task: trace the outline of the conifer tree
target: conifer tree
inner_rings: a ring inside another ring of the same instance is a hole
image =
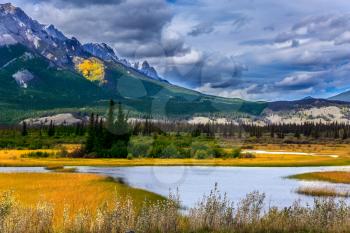
[[[52,120],[51,119],[48,131],[48,135],[49,137],[53,137],[55,134],[55,127]]]
[[[28,134],[27,128],[27,124],[24,120],[22,124],[22,128],[21,135],[23,136],[27,136]]]
[[[90,117],[90,119],[88,129],[88,134],[86,142],[85,147],[86,152],[89,153],[93,152],[95,140],[95,131],[94,126],[95,118],[93,112]]]

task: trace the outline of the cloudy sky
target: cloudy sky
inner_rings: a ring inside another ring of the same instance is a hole
[[[158,69],[160,74],[171,82],[207,93],[228,97],[236,97],[254,100],[296,99],[308,96],[319,97],[328,97],[343,91],[350,89],[350,0],[214,0],[53,0],[13,0],[14,4],[21,7],[32,17],[45,24],[53,24],[69,36],[74,36],[83,42],[105,42],[114,47],[119,56],[134,60],[147,60]]]

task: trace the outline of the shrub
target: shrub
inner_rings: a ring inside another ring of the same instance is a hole
[[[161,155],[164,158],[175,158],[177,157],[179,153],[175,145],[173,144],[172,144],[168,146],[162,150]]]
[[[43,146],[42,142],[38,140],[39,141],[34,141],[29,144],[28,149],[33,150],[42,149],[43,147]]]
[[[60,157],[67,157],[69,153],[66,147],[62,146],[61,146],[59,151],[57,155]]]
[[[109,150],[107,157],[118,158],[127,158],[128,154],[128,149],[124,142],[122,141],[118,141],[112,146],[111,150]]]
[[[147,157],[150,146],[149,144],[141,143],[134,143],[129,146],[129,152],[135,157]]]
[[[233,149],[231,155],[232,158],[239,158],[241,154],[241,150],[242,151],[240,147],[236,147],[234,148]]]
[[[33,158],[46,158],[50,157],[50,154],[47,152],[43,152],[40,151],[36,152],[31,152],[23,155],[22,157]]]
[[[194,142],[192,145],[192,149],[193,151],[202,150],[209,150],[209,147],[206,145],[202,143],[198,142]]]
[[[174,142],[177,147],[190,147],[192,143],[192,137],[187,136],[183,136],[179,138],[176,138],[178,139]]]
[[[149,157],[154,158],[159,158],[161,155],[162,151],[164,147],[161,145],[153,145],[150,150],[149,153]]]
[[[257,158],[255,157],[257,156],[252,153],[241,153],[239,157],[241,159],[250,159]]]
[[[191,158],[191,149],[189,148],[179,148],[178,151],[179,152],[177,158],[181,158],[183,159],[187,158]]]
[[[83,147],[81,148],[76,149],[68,154],[67,157],[72,158],[81,158],[85,157],[86,153],[85,149]]]
[[[197,158],[196,154],[197,154],[198,151],[203,151],[206,153],[206,157],[208,156],[208,152],[206,152],[210,150],[210,148],[208,146],[200,142],[194,142],[191,147],[192,157]],[[201,153],[203,152],[199,152]]]
[[[207,151],[203,150],[197,150],[195,153],[195,158],[198,159],[205,159],[210,157]]]
[[[226,154],[224,150],[222,150],[224,149],[218,146],[216,146],[211,149],[213,150],[211,150],[214,157],[215,158],[220,158],[225,157]]]

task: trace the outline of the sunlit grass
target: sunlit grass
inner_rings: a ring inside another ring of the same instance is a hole
[[[88,174],[47,173],[20,173],[0,174],[0,193],[11,190],[20,203],[24,205],[31,206],[43,200],[54,204],[55,216],[62,216],[65,207],[69,207],[72,215],[74,215],[80,211],[85,210],[91,213],[95,213],[99,206],[106,202],[112,203],[117,198],[124,199],[128,196],[135,201],[135,205],[141,205],[145,199],[152,201],[158,200],[163,198],[157,195],[141,190],[132,188],[124,184],[118,183],[111,179],[103,176]],[[56,223],[63,219],[55,219]]]
[[[340,171],[329,171],[327,172],[319,172],[307,173],[290,176],[289,178],[302,180],[317,181],[324,181],[334,183],[339,183],[350,184],[350,172]]]
[[[248,146],[256,150],[277,151],[316,153],[316,156],[300,155],[283,155],[257,154],[255,159],[203,159],[199,160],[195,159],[150,159],[144,158],[128,160],[124,159],[83,159],[61,158],[24,158],[20,156],[34,151],[30,150],[0,150],[0,166],[83,166],[180,166],[184,165],[189,166],[245,166],[250,167],[277,167],[324,166],[337,166],[350,165],[350,145],[288,145],[273,145],[269,144],[263,145],[258,144]],[[58,153],[59,149],[55,150],[39,150],[48,153]],[[70,151],[77,147],[75,144],[67,147]],[[338,155],[337,159],[326,155]],[[226,145],[231,148],[233,145]]]
[[[135,203],[130,199],[116,203],[112,208],[101,208],[96,216],[85,210],[68,219],[62,216],[65,220],[59,225],[54,225],[52,209],[50,203],[39,202],[34,208],[28,209],[16,203],[8,193],[0,194],[0,204],[1,210],[0,233],[7,233],[22,232],[28,233],[49,232],[72,233],[117,233],[134,232],[151,233],[155,232],[162,233],[175,233],[179,232],[186,233],[246,233],[250,232],[255,233],[288,233],[292,232],[305,233],[342,233],[349,232],[350,226],[350,207],[347,202],[333,198],[315,198],[313,204],[304,205],[297,201],[291,206],[281,209],[273,206],[265,200],[265,195],[258,192],[249,193],[241,201],[234,203],[219,191],[216,186],[209,195],[205,196],[192,207],[187,210],[186,214],[178,208],[181,200],[177,195],[172,195],[166,200],[143,205],[140,211],[134,211]]]
[[[61,173],[72,173],[77,171],[77,169],[73,167],[69,168],[67,168],[63,166],[49,166],[45,167],[45,169],[51,171]]]
[[[316,197],[342,197],[346,198],[350,197],[350,192],[342,191],[340,191],[334,188],[328,187],[301,187],[296,190],[296,192],[299,194]]]

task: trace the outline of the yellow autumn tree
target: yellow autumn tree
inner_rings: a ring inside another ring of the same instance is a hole
[[[105,78],[104,80],[105,73],[105,69],[103,63],[99,60],[95,58],[89,58],[91,59],[86,59],[81,62],[77,65],[77,69],[81,72],[84,77],[91,81],[96,82],[105,83]]]

